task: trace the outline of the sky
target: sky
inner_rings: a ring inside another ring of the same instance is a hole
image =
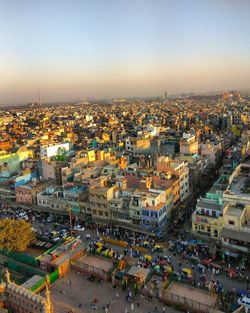
[[[202,92],[218,90],[245,89],[250,87],[250,0],[41,0],[0,0],[0,104],[36,102],[39,88],[42,102],[77,100],[89,97],[111,97],[163,95],[166,90],[170,94],[182,92]]]

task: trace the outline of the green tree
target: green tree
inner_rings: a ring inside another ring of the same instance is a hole
[[[23,220],[19,220],[3,219],[4,220],[0,220],[0,249],[5,249],[9,251],[19,251],[17,252],[25,251],[27,247],[30,243],[35,237],[31,224]]]

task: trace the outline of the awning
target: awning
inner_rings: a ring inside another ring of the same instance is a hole
[[[239,230],[235,230],[227,228],[223,228],[222,233],[222,237],[226,238],[235,239],[233,240],[243,241],[245,242],[250,243],[250,233],[241,231]]]

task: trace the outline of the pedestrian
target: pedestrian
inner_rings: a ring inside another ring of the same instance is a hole
[[[131,303],[131,311],[135,310],[134,309],[134,305],[135,304]]]
[[[162,310],[163,313],[166,312],[166,308],[164,306]]]
[[[81,308],[82,307],[82,303],[79,303],[79,308]]]
[[[159,307],[155,306],[155,312],[158,312],[158,308]]]

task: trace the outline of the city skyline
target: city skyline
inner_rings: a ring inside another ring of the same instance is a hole
[[[111,97],[163,95],[166,89],[169,94],[192,91],[196,92],[235,89],[250,89],[250,66],[248,61],[250,54],[250,44],[248,40],[250,2],[242,0],[238,2],[221,0],[213,1],[106,1],[52,1],[34,2],[26,0],[21,3],[17,1],[1,1],[0,24],[1,28],[0,67],[2,75],[0,87],[0,104],[37,101],[37,90],[40,89],[42,102],[82,99],[86,97]]]

